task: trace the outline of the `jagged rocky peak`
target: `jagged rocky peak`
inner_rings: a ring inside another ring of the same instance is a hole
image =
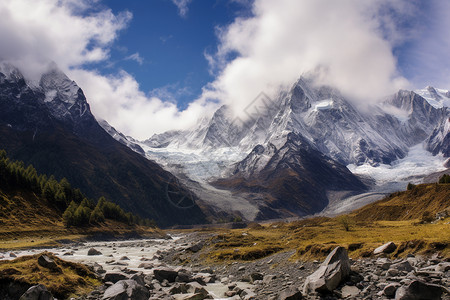
[[[17,82],[20,80],[24,80],[24,78],[22,74],[16,67],[11,64],[7,62],[1,61],[0,64],[0,73],[4,76],[0,76],[1,80],[5,79],[9,81]]]
[[[82,90],[73,80],[69,79],[67,75],[60,70],[55,63],[51,63],[48,68],[48,69],[41,77],[39,85],[45,95],[44,101],[51,111],[54,116],[58,119],[71,119],[72,121],[76,121],[81,118],[86,117],[92,117],[89,106]]]

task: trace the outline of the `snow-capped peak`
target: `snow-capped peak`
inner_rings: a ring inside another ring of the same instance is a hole
[[[416,93],[425,99],[426,99],[429,104],[436,108],[449,107],[450,107],[450,92],[449,90],[439,89],[429,86],[428,86],[424,89],[416,90],[415,93]]]

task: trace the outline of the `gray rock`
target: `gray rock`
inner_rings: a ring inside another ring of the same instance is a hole
[[[349,276],[350,272],[350,264],[347,252],[345,248],[339,246],[334,249],[327,257],[326,259],[321,265],[314,273],[307,277],[303,289],[303,293],[307,294],[311,292],[329,292],[334,290],[343,280]]]
[[[256,272],[252,272],[254,273],[250,274],[250,282],[252,282],[252,283],[258,280],[263,280],[264,276],[263,274]]]
[[[102,253],[94,248],[90,248],[88,251],[87,255],[89,256],[102,255]]]
[[[117,283],[118,281],[125,280],[129,279],[127,275],[125,273],[119,272],[107,272],[104,277],[104,281],[107,282]]]
[[[394,242],[389,242],[375,249],[373,253],[376,255],[386,253],[384,254],[388,254],[391,253],[395,251],[397,247]]]
[[[188,284],[187,285],[187,292],[190,293],[197,294],[201,294],[205,296],[205,298],[208,294],[208,293],[204,287],[197,282],[192,282]]]
[[[19,299],[20,300],[52,300],[54,299],[52,295],[43,284],[39,284],[29,288]]]
[[[385,258],[379,258],[378,260],[377,258],[376,265],[378,266],[382,269],[384,270],[388,270],[389,268],[392,264],[392,263],[389,259]]]
[[[138,268],[149,269],[153,269],[154,267],[155,266],[151,263],[143,263],[139,264]]]
[[[428,284],[417,280],[413,280],[409,285],[398,288],[395,295],[395,300],[436,300],[441,299],[441,297],[443,290],[442,286],[432,284]]]
[[[387,297],[394,297],[398,288],[401,286],[399,283],[391,283],[384,287],[383,292]]]
[[[173,298],[177,300],[201,300],[205,299],[205,296],[201,294],[188,293],[186,294],[178,294],[172,295]],[[167,299],[165,298],[159,298],[162,299]]]
[[[265,275],[263,279],[263,283],[266,284],[270,284],[276,277],[276,275]]]
[[[147,288],[139,284],[133,280],[122,280],[107,288],[103,296],[102,300],[149,300],[150,294]]]
[[[43,267],[51,270],[55,270],[59,269],[59,268],[53,259],[50,258],[46,255],[40,255],[38,258],[38,264]]]
[[[197,243],[185,249],[187,250],[195,253],[199,251],[203,248],[204,244],[203,240],[202,242]]]
[[[161,268],[155,269],[153,271],[155,278],[161,282],[164,280],[166,280],[169,282],[175,282],[176,279],[178,275],[178,272],[172,269],[165,267]]]
[[[395,270],[409,272],[414,270],[414,269],[408,261],[401,261],[401,262],[393,264],[392,264],[390,268],[393,269],[397,269]]]
[[[303,299],[301,292],[296,288],[291,287],[282,291],[278,296],[278,299],[281,300],[299,300]]]
[[[360,291],[356,286],[351,286],[345,285],[341,290],[342,298],[345,298],[354,297],[358,295],[359,295]]]
[[[178,282],[182,282],[187,283],[193,281],[192,276],[190,274],[183,272],[178,272],[178,274],[175,281]]]

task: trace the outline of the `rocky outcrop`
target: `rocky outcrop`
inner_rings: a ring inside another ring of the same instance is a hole
[[[125,299],[142,300],[148,300],[150,295],[149,291],[145,286],[141,285],[135,280],[120,280],[106,290],[102,299],[103,300],[121,300]]]
[[[373,253],[376,255],[383,254],[387,254],[391,253],[395,251],[397,247],[394,242],[389,242],[375,249]]]

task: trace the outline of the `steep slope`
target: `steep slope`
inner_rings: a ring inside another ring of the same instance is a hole
[[[420,219],[429,215],[434,220],[436,214],[447,210],[450,215],[450,184],[435,184],[424,184],[412,187],[410,190],[394,193],[384,199],[363,207],[350,214],[358,220],[369,221],[387,220],[394,221]]]
[[[39,172],[53,174],[58,178],[66,177],[76,187],[81,188],[89,198],[97,198],[103,195],[122,206],[126,210],[157,221],[162,226],[174,224],[187,224],[205,222],[205,218],[189,191],[175,182],[171,174],[152,162],[118,142],[103,130],[92,115],[83,93],[79,87],[53,66],[42,78],[38,87],[28,84],[18,70],[10,65],[4,73],[0,73],[0,144],[12,157],[33,165]],[[192,205],[187,208],[176,204],[187,195]],[[168,190],[173,191],[172,199],[167,195]],[[174,195],[181,199],[173,199]]]
[[[325,208],[328,203],[329,194],[338,191],[362,192],[366,189],[365,185],[345,167],[321,153],[303,137],[297,134],[289,133],[285,144],[278,149],[273,144],[269,144],[268,148],[259,145],[242,161],[237,164],[232,176],[228,178],[219,180],[215,183],[218,187],[227,188],[237,191],[258,194],[255,199],[264,201],[266,205],[262,206],[258,219],[302,216],[318,212]]]

